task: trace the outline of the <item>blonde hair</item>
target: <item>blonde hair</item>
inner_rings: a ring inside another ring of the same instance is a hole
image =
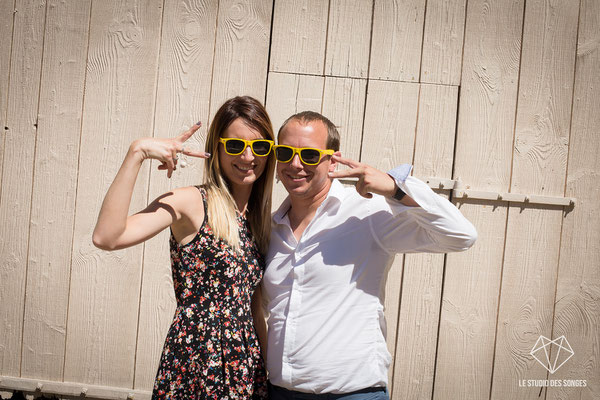
[[[266,139],[274,140],[273,128],[269,117],[263,105],[257,100],[248,96],[230,98],[220,107],[210,125],[205,146],[205,151],[213,155],[205,162],[204,181],[204,187],[207,193],[207,214],[208,222],[215,236],[225,241],[236,250],[240,250],[240,243],[239,230],[236,215],[237,207],[231,193],[229,184],[225,176],[221,172],[219,157],[219,140],[233,121],[239,118],[249,127],[261,133]],[[271,228],[271,202],[275,163],[275,159],[271,153],[268,157],[264,171],[261,175],[253,184],[247,208],[247,216],[251,232],[260,251],[263,255],[267,253]]]

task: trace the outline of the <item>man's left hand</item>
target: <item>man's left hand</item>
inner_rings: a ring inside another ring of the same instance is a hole
[[[360,195],[366,198],[372,198],[372,192],[387,197],[391,197],[395,194],[397,187],[393,178],[388,174],[370,166],[356,161],[338,156],[334,154],[331,159],[350,168],[349,170],[330,172],[328,177],[335,178],[348,178],[353,177],[358,178],[356,189]]]

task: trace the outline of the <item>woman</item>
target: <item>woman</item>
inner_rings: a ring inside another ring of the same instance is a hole
[[[265,108],[252,97],[237,97],[227,101],[217,112],[210,126],[204,152],[185,149],[183,144],[200,127],[199,123],[183,134],[173,139],[144,138],[133,142],[121,167],[104,200],[93,236],[94,244],[103,249],[112,250],[133,246],[154,236],[165,228],[170,227],[170,248],[173,279],[177,302],[175,317],[166,339],[153,391],[153,399],[238,399],[266,397],[266,375],[251,312],[260,308],[250,306],[260,302],[260,291],[254,292],[262,277],[270,230],[271,195],[275,160],[271,155],[274,137],[271,123]],[[131,216],[127,215],[136,178],[143,160],[154,159],[161,161],[160,169],[166,169],[169,178],[177,165],[177,152],[205,159],[204,186],[179,188],[160,196],[144,210]],[[257,323],[264,323],[263,317],[256,317]]]

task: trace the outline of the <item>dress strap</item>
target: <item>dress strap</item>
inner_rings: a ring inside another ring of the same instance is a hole
[[[205,221],[207,217],[208,208],[207,207],[207,194],[205,188],[204,188],[200,185],[196,185],[196,188],[200,191],[203,201],[204,210],[205,216]]]

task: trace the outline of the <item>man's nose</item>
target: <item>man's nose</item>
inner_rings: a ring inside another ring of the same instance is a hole
[[[299,154],[295,153],[293,157],[291,163],[290,161],[292,167],[299,168],[303,168],[303,165],[300,159]]]

